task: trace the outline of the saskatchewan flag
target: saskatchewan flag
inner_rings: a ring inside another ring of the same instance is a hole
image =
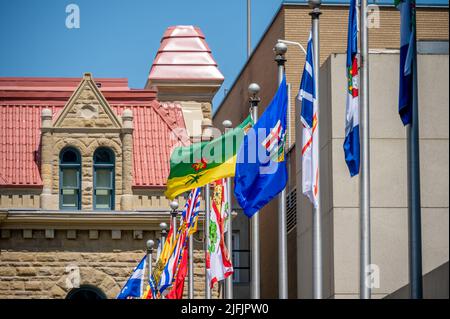
[[[236,159],[236,155],[241,145],[244,136],[247,131],[254,124],[250,116],[249,116],[237,127],[214,139],[212,141],[195,143],[188,146],[178,147],[173,150],[170,160],[170,174],[167,181],[167,189],[164,194],[167,198],[172,199],[182,193],[195,188],[200,187],[217,180],[235,175]]]

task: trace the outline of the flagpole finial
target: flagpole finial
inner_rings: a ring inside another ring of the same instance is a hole
[[[171,201],[170,204],[170,208],[173,210],[171,211],[175,211],[177,210],[179,206],[177,201]]]
[[[150,239],[150,240],[147,241],[146,244],[148,250],[151,251],[153,249],[154,245],[154,241]]]
[[[275,60],[277,63],[279,67],[284,65],[287,60],[286,61],[285,55],[288,49],[286,44],[282,42],[277,42],[273,50],[275,50],[274,51],[276,55]]]
[[[224,120],[222,123],[222,125],[226,128],[231,128],[232,126],[232,122],[229,120]]]
[[[308,0],[308,3],[311,8],[316,9],[314,8],[319,8],[321,4],[321,0]]]
[[[248,91],[252,98],[255,98],[260,91],[260,86],[256,83],[251,83],[248,88]]]
[[[277,42],[277,43],[274,48],[275,54],[283,56],[287,51],[287,45],[285,43],[281,42]]]
[[[163,222],[162,221],[159,225],[160,229],[161,227],[161,230],[165,231],[163,230],[167,230],[168,226],[167,223]]]

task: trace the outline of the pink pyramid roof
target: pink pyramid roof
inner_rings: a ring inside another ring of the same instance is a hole
[[[222,82],[224,78],[217,66],[217,64],[212,56],[211,51],[205,40],[205,36],[198,27],[190,26],[172,26],[166,30],[161,40],[161,44],[150,71],[149,77],[149,81],[182,81],[191,80],[195,81]]]

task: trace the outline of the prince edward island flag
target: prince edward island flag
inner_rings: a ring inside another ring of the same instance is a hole
[[[285,158],[285,144],[287,101],[287,91],[286,80],[284,77],[275,96],[257,123],[248,131],[240,148],[237,157],[235,180],[235,188],[234,192],[237,200],[247,216],[250,217],[254,214],[280,192],[284,189],[287,181],[287,170]]]

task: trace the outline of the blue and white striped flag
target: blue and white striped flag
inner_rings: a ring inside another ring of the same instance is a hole
[[[190,193],[182,214],[182,219],[179,227],[177,231],[176,243],[166,264],[163,271],[157,288],[162,295],[166,295],[174,283],[177,277],[179,268],[187,243],[188,236],[196,231],[196,226],[201,200],[201,188],[195,188]]]
[[[312,36],[310,32],[308,43],[306,59],[299,92],[297,96],[297,102],[301,102],[301,121],[303,126],[302,151],[302,191],[317,209],[319,201],[318,195],[319,187],[318,183],[319,179],[319,169],[318,156],[319,152],[318,137],[318,119],[317,115],[318,109],[315,87],[313,46]]]
[[[145,255],[140,262],[136,267],[117,297],[117,299],[122,299],[139,298],[143,295],[144,281],[144,277],[146,262],[147,257]]]

